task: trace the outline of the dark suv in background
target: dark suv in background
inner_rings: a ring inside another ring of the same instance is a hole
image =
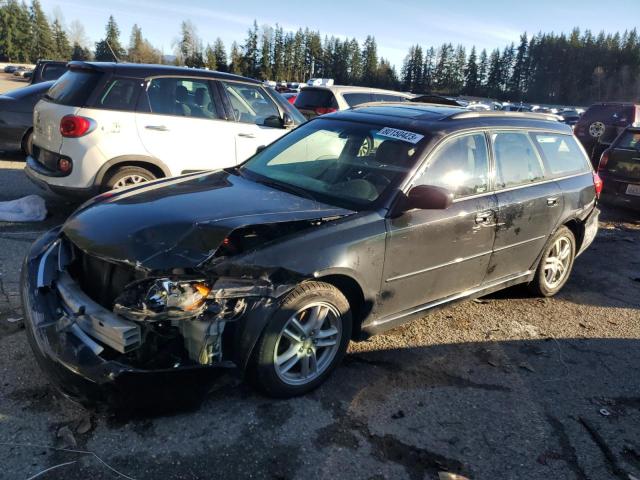
[[[61,61],[39,60],[36,65],[31,76],[30,84],[36,84],[38,83],[56,80],[62,76],[67,71],[67,62]]]
[[[636,126],[628,127],[619,135],[602,155],[598,168],[598,172],[604,183],[603,194],[603,200],[640,210],[640,123]]]
[[[210,173],[199,173],[105,193],[84,204],[63,225],[48,232],[33,245],[23,267],[22,290],[26,329],[37,359],[64,391],[77,397],[103,399],[180,400],[205,393],[215,376],[232,366],[246,372],[254,384],[269,395],[284,397],[303,394],[320,385],[343,358],[350,341],[363,339],[424,315],[434,308],[522,283],[541,296],[555,296],[568,280],[575,258],[591,244],[599,227],[596,200],[601,185],[569,126],[531,113],[469,112],[459,108],[405,102],[361,107],[313,119],[269,145],[241,165]]]
[[[597,166],[602,153],[626,127],[640,121],[640,105],[626,102],[606,102],[591,105],[575,124],[574,133],[581,142],[590,156],[593,166]]]

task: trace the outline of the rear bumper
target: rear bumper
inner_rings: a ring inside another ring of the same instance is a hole
[[[230,370],[227,365],[202,366],[198,365],[188,365],[167,369],[146,370],[132,367],[116,360],[109,360],[107,355],[96,353],[95,344],[75,333],[62,322],[64,307],[53,281],[52,286],[40,286],[44,277],[56,275],[58,260],[56,255],[47,253],[58,237],[58,229],[53,229],[35,242],[24,261],[21,278],[21,289],[26,331],[30,346],[39,365],[51,381],[64,395],[83,403],[106,403],[115,408],[137,409],[142,408],[177,408],[197,405],[220,375]]]
[[[72,187],[51,183],[49,180],[53,178],[61,178],[57,176],[51,175],[49,171],[38,162],[30,155],[26,159],[25,173],[29,179],[41,189],[65,196],[71,196],[84,199],[92,197],[99,193],[99,187],[93,186],[84,188]]]
[[[636,180],[627,180],[619,179],[604,175],[602,177],[604,183],[601,198],[603,202],[624,207],[640,210],[640,196],[628,195],[626,192],[627,186],[631,184],[640,186],[640,181]]]

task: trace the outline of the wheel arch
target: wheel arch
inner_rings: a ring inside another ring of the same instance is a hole
[[[106,178],[116,169],[125,166],[135,166],[147,169],[159,178],[168,177],[172,176],[171,172],[165,164],[159,160],[153,157],[137,155],[128,155],[113,158],[102,165],[95,178],[94,183],[97,186],[101,186],[105,178]]]
[[[566,227],[573,233],[576,243],[576,252],[579,252],[583,241],[584,240],[585,228],[584,222],[583,222],[578,219],[574,218],[566,221],[561,225]]]
[[[313,280],[330,284],[337,288],[346,298],[349,304],[352,314],[353,327],[352,332],[352,339],[356,339],[360,337],[362,323],[369,313],[371,309],[371,303],[366,300],[364,292],[358,281],[352,277],[341,273],[339,274],[329,274],[315,278]]]

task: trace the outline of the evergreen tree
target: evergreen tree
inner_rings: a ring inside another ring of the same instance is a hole
[[[227,56],[225,46],[221,38],[218,37],[215,41],[213,48],[216,66],[216,70],[223,72],[228,72]]]
[[[526,93],[525,84],[526,78],[528,74],[527,68],[528,60],[528,46],[529,44],[526,32],[520,38],[520,43],[518,47],[512,74],[507,84],[507,90],[514,100],[522,100],[525,93]]]
[[[272,28],[268,26],[264,26],[262,29],[260,56],[260,65],[258,78],[262,80],[271,80],[273,74],[271,66],[272,64],[272,54],[273,32]]]
[[[234,74],[238,75],[242,75],[246,67],[244,65],[244,58],[240,48],[237,42],[233,42],[231,47],[230,60],[229,71]]]
[[[363,45],[362,56],[362,84],[370,86],[376,85],[378,78],[378,68],[377,45],[374,37],[368,35]]]
[[[431,92],[434,87],[434,76],[436,56],[436,52],[434,47],[430,47],[427,51],[425,55],[423,63],[422,80],[422,85],[425,92]]]
[[[480,83],[478,66],[477,59],[476,47],[474,45],[471,51],[466,65],[464,69],[464,92],[468,95],[476,95],[479,93],[479,89]]]
[[[256,79],[259,75],[259,55],[258,42],[259,32],[257,23],[254,19],[253,27],[248,30],[246,39],[242,49],[243,51],[242,74]]]
[[[91,60],[91,53],[89,49],[82,46],[78,43],[75,43],[73,47],[71,56],[71,60],[78,61],[86,61]]]
[[[204,52],[204,65],[207,69],[212,70],[217,70],[217,65],[215,53],[214,48],[208,43]]]
[[[30,18],[32,26],[31,57],[31,61],[35,61],[43,59],[49,59],[55,56],[56,54],[52,31],[46,16],[43,11],[39,0],[32,0],[30,12]]]
[[[488,69],[486,89],[486,94],[490,96],[497,97],[501,96],[502,68],[501,58],[499,49],[494,49],[491,54],[488,63]]]
[[[72,52],[72,48],[70,44],[66,33],[59,20],[55,18],[53,25],[52,31],[54,44],[54,52],[53,58],[56,60],[68,61],[71,57]]]
[[[95,60],[108,62],[119,61],[125,58],[126,54],[119,40],[120,31],[113,16],[111,14],[105,29],[105,38],[96,43],[95,52]]]
[[[356,85],[361,83],[363,75],[363,63],[359,43],[354,37],[349,43],[350,59],[349,80],[349,84]]]
[[[287,76],[285,72],[285,42],[284,31],[282,27],[276,24],[273,41],[273,75],[275,80],[278,81],[286,80]]]
[[[486,49],[483,49],[480,55],[478,66],[478,87],[477,94],[482,96],[486,95],[488,78],[489,64],[488,55]]]

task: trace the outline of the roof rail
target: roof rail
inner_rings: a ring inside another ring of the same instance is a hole
[[[455,120],[475,118],[495,117],[500,118],[506,117],[513,118],[522,118],[536,120],[559,121],[559,116],[551,114],[530,112],[518,112],[496,111],[467,111],[455,113],[447,117],[448,120]]]

